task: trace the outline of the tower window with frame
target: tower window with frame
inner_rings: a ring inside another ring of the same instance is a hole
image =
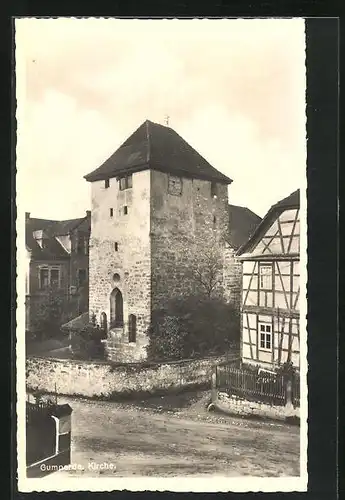
[[[109,188],[110,184],[110,179],[105,179],[104,184],[104,186],[106,189]]]
[[[270,324],[263,323],[259,323],[259,334],[260,350],[271,351],[272,349],[272,328]]]
[[[174,176],[169,175],[168,184],[168,193],[172,195],[179,196],[181,196],[182,192],[182,181],[180,177]]]
[[[217,186],[216,182],[211,182],[211,197],[213,198],[217,197]]]
[[[260,265],[259,268],[259,286],[260,290],[272,290],[272,266],[273,265],[270,264],[266,265]]]
[[[121,191],[124,190],[132,188],[132,174],[131,174],[124,176],[119,179],[119,188]]]

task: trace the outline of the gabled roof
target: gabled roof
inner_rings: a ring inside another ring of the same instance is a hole
[[[271,207],[261,222],[256,228],[254,232],[250,238],[237,250],[237,255],[241,255],[253,248],[260,239],[265,232],[271,225],[274,221],[283,211],[300,207],[300,190],[298,189],[285,198],[273,205]]]
[[[146,120],[99,168],[84,176],[86,180],[91,182],[115,177],[127,173],[131,173],[147,169],[153,169],[176,174],[187,177],[197,178],[229,184],[233,181],[217,170],[211,165],[177,133],[171,128]]]
[[[69,254],[63,247],[56,238],[57,236],[68,235],[72,230],[77,229],[86,232],[90,231],[90,220],[88,216],[85,217],[61,221],[28,217],[26,220],[26,247],[31,253],[32,258],[39,260],[55,260],[69,258]],[[34,231],[37,231],[42,230],[45,237],[45,247],[42,249],[33,236]]]
[[[31,257],[36,260],[57,260],[69,258],[69,254],[55,238],[50,237],[46,239],[45,247],[41,248],[40,246],[33,236],[32,232],[28,230],[26,232],[26,245],[31,254]]]
[[[232,205],[229,204],[228,208],[229,214],[229,236],[228,241],[232,247],[236,250],[248,240],[255,230],[258,225],[262,219],[257,215],[249,209],[245,207]]]

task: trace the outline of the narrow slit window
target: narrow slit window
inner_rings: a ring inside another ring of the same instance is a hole
[[[113,217],[113,208],[110,208],[110,217]]]
[[[211,182],[211,197],[213,198],[217,196],[217,184],[215,182]]]
[[[118,249],[118,242],[115,242],[115,250],[117,253]]]
[[[130,343],[135,343],[136,341],[136,332],[137,328],[136,324],[137,320],[136,316],[134,314],[130,314],[128,319],[129,335],[128,339]]]
[[[104,186],[105,188],[109,188],[110,182],[110,180],[109,179],[105,179],[105,183]]]
[[[126,206],[124,206],[124,215],[127,215],[128,213],[128,207]]]

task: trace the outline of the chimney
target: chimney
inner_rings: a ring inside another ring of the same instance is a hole
[[[26,221],[30,219],[30,212],[25,212],[25,219]]]
[[[86,216],[87,218],[91,218],[91,211],[89,210],[86,211]]]

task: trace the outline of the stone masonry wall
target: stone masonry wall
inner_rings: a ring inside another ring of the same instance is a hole
[[[145,333],[150,322],[151,302],[151,271],[149,234],[150,230],[150,171],[144,171],[133,174],[131,189],[120,191],[118,182],[115,178],[110,180],[110,186],[106,188],[103,181],[92,182],[92,209],[90,250],[90,258],[89,309],[90,315],[94,314],[100,323],[101,312],[106,312],[108,323],[111,319],[110,302],[110,293],[117,287],[123,295],[123,308],[124,328],[114,330],[111,335],[109,350],[114,358],[117,352],[119,362],[130,351],[135,357],[132,361],[141,359],[146,356],[145,346],[147,342]],[[133,313],[137,319],[137,334],[136,343],[129,345],[128,336],[128,316]],[[127,215],[123,207],[127,207]],[[113,214],[111,217],[110,208]]]
[[[227,185],[217,184],[217,197],[211,197],[211,182],[195,179],[182,178],[182,195],[169,194],[168,185],[169,175],[161,172],[151,171],[151,248],[152,270],[152,308],[157,309],[165,305],[170,298],[197,293],[203,291],[203,287],[191,276],[191,270],[197,262],[209,257],[209,251],[214,252],[222,265],[222,253],[224,245],[222,237],[228,229]],[[222,285],[218,291],[222,292]]]
[[[224,252],[224,292],[226,301],[234,304],[238,310],[240,310],[242,294],[242,263],[236,258],[235,254],[235,250],[227,245],[227,246]]]
[[[244,416],[245,417],[251,416],[263,418],[267,418],[281,420],[285,420],[293,417],[299,419],[300,415],[300,408],[288,407],[284,405],[280,406],[250,401],[232,395],[230,396],[225,393],[218,393],[218,399],[214,402],[216,407],[221,410],[232,415]]]
[[[26,363],[26,384],[28,390],[38,390],[48,393],[55,393],[55,388],[58,394],[90,397],[109,398],[113,396],[130,393],[151,392],[161,391],[205,384],[209,383],[215,366],[226,360],[224,356],[194,360],[185,360],[178,362],[169,362],[162,364],[154,364],[146,366],[142,364],[113,365],[109,363],[95,362],[83,362],[72,360],[32,357],[28,357]]]

